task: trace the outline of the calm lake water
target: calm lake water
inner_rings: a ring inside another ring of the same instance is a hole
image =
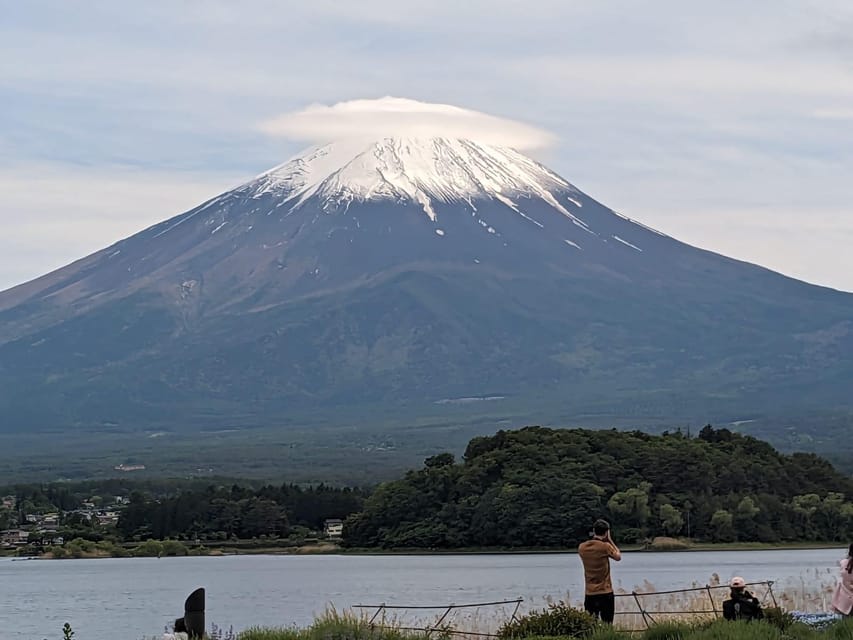
[[[69,620],[79,640],[137,640],[161,635],[166,624],[182,614],[183,599],[197,586],[207,587],[207,621],[241,630],[252,625],[306,625],[329,604],[341,610],[356,604],[436,605],[524,598],[527,606],[541,607],[547,597],[577,599],[582,596],[582,577],[579,560],[575,554],[534,554],[522,555],[390,556],[245,556],[155,559],[46,560],[16,561],[0,558],[0,636],[4,640],[59,640],[63,623]],[[741,574],[749,581],[774,580],[789,590],[814,590],[831,582],[844,549],[824,550],[657,553],[625,553],[623,561],[613,567],[618,586],[628,590],[650,583],[658,589],[675,589],[708,582],[715,573],[724,581]],[[492,610],[483,610],[484,617],[493,618]]]

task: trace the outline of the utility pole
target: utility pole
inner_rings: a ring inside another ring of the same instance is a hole
[[[692,531],[691,530],[691,514],[692,504],[689,500],[685,501],[683,506],[687,516],[687,534],[688,540],[690,540]]]

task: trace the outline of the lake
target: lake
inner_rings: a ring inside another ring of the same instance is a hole
[[[253,625],[306,625],[329,604],[341,610],[356,604],[436,605],[524,598],[526,607],[542,607],[546,598],[582,599],[582,574],[576,554],[471,555],[373,556],[339,555],[261,556],[15,561],[0,558],[0,636],[5,640],[53,640],[61,638],[62,624],[70,622],[79,640],[134,640],[161,635],[166,624],[181,616],[184,598],[199,585],[207,589],[207,622],[240,629]],[[818,592],[833,582],[838,561],[847,550],[823,550],[651,553],[627,553],[613,569],[616,586],[628,590],[650,584],[659,590],[689,587],[693,583],[706,584],[715,573],[724,581],[741,574],[749,581],[772,580],[794,593]],[[506,611],[482,610],[481,614],[490,619]],[[813,600],[810,606],[820,608],[824,605]]]

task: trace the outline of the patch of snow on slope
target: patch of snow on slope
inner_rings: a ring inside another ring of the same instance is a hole
[[[155,238],[162,236],[185,222],[193,218],[215,204],[216,204],[224,200],[228,194],[225,194],[212,199],[198,208],[190,211],[180,216],[176,219],[173,219],[159,225],[155,225],[154,230],[168,223],[171,222],[167,227],[153,236]]]
[[[513,201],[506,197],[500,194],[495,194],[495,198],[510,208],[524,218],[541,228],[544,228],[544,225],[531,217],[523,213]]]
[[[635,245],[619,237],[620,236],[613,235],[612,238],[625,245],[639,252],[642,252],[643,250]]]
[[[423,207],[424,211],[432,222],[436,222],[437,216],[433,208],[430,200],[424,193],[419,191],[415,195],[416,199],[420,202]]]
[[[665,234],[653,228],[643,224],[633,219],[611,210],[613,214],[629,222],[655,234],[662,237],[670,237]]]

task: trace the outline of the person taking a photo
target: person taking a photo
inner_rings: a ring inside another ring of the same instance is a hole
[[[622,556],[620,550],[612,540],[609,522],[599,518],[593,525],[592,538],[580,544],[578,550],[583,566],[585,581],[585,593],[584,606],[585,610],[603,622],[612,624],[615,612],[615,598],[611,579],[610,560],[620,561]]]

